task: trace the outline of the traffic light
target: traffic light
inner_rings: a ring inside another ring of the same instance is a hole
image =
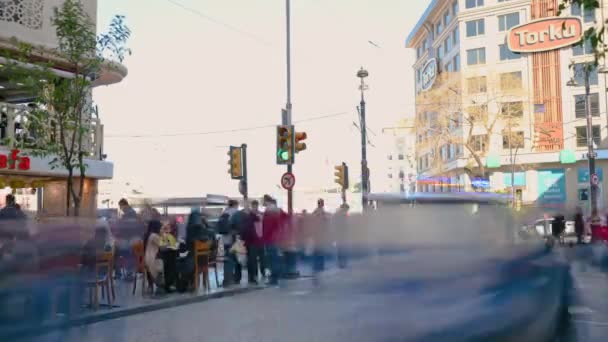
[[[277,147],[276,151],[277,157],[277,165],[289,165],[293,164],[294,160],[294,127],[289,125],[278,125],[277,128]]]
[[[296,132],[295,135],[295,153],[298,153],[304,150],[306,150],[307,146],[303,141],[307,138],[307,133],[305,132]]]
[[[344,163],[340,164],[342,165],[336,166],[334,167],[336,171],[335,173],[336,179],[335,178],[335,183],[339,184],[343,189],[347,189],[349,187],[348,172],[348,166]]]
[[[229,163],[230,167],[228,171],[232,179],[243,179],[242,151],[241,147],[231,146],[228,154],[230,158]]]

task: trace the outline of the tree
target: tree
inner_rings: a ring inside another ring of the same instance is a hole
[[[608,48],[605,41],[605,22],[600,22],[600,25],[589,27],[584,33],[583,37],[579,43],[581,45],[588,41],[594,52],[595,59],[593,64],[597,65],[600,60],[604,59]],[[558,15],[561,15],[564,11],[573,7],[573,6],[577,6],[583,10],[597,9],[600,8],[600,2],[597,0],[560,0]]]
[[[420,93],[417,97],[417,111],[415,127],[418,140],[417,152],[431,150],[430,166],[433,174],[443,174],[445,151],[451,145],[457,146],[457,157],[467,158],[468,162],[464,170],[470,178],[488,176],[485,160],[494,136],[506,136],[509,142],[515,141],[514,136],[521,134],[513,130],[522,119],[525,109],[529,101],[526,100],[527,94],[522,84],[521,73],[510,73],[480,76],[476,75],[464,76],[458,73],[444,73],[439,76],[431,90]]]
[[[32,100],[23,123],[23,136],[18,137],[18,141],[10,141],[11,145],[18,143],[32,155],[51,157],[50,166],[54,168],[64,168],[67,172],[66,215],[79,216],[86,175],[86,158],[90,153],[87,149],[87,136],[92,133],[92,119],[98,115],[96,106],[92,102],[92,88],[103,67],[111,67],[114,59],[121,63],[126,55],[131,53],[126,44],[130,36],[130,31],[124,21],[124,16],[114,16],[107,32],[97,36],[94,22],[83,8],[82,3],[78,0],[66,0],[59,6],[54,9],[52,20],[56,33],[58,46],[51,50],[17,41],[12,39],[17,51],[9,56],[11,61],[7,65],[12,82],[20,85],[31,94]],[[53,70],[59,67],[70,70],[74,77],[60,76]],[[74,173],[79,172],[79,185],[77,190],[74,186]],[[42,62],[38,62],[41,56],[49,56]]]

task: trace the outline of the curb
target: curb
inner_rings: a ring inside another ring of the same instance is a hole
[[[120,310],[111,311],[82,317],[78,317],[65,321],[56,321],[45,323],[36,327],[22,327],[4,332],[0,332],[0,340],[19,337],[20,338],[41,335],[59,330],[77,327],[120,318],[172,308],[182,306],[204,302],[209,300],[223,298],[265,289],[267,288],[263,286],[250,287],[231,289],[205,295],[200,295],[183,298],[177,298],[176,300],[166,301],[154,304]]]

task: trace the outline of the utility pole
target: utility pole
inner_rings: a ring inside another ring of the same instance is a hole
[[[598,215],[597,208],[597,185],[594,181],[596,173],[595,164],[595,159],[596,157],[594,149],[593,124],[590,97],[590,81],[591,65],[587,63],[584,67],[585,75],[585,97],[586,115],[587,133],[588,155],[589,171],[590,193],[590,205],[592,218],[594,218]]]
[[[366,150],[367,144],[366,111],[366,105],[364,97],[364,93],[367,88],[364,79],[370,74],[362,67],[357,73],[357,77],[361,79],[360,89],[361,93],[361,97],[359,114],[360,118],[361,140],[361,152],[362,156],[361,165],[361,174],[362,208],[364,211],[367,207],[367,197],[369,190],[369,175],[367,163],[367,155]]]

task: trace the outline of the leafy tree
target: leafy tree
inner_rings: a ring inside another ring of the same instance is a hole
[[[594,52],[595,58],[594,64],[597,65],[599,61],[605,57],[607,49],[605,41],[605,23],[602,22],[598,25],[589,27],[584,33],[583,37],[579,43],[581,46],[585,41],[589,42]],[[582,10],[589,9],[596,9],[600,8],[600,2],[597,0],[560,0],[558,15],[560,15],[573,6],[579,6]]]
[[[67,169],[67,182],[66,215],[79,216],[86,175],[86,158],[92,154],[87,145],[93,129],[92,120],[98,116],[97,107],[93,104],[91,91],[95,81],[99,76],[103,67],[111,68],[114,61],[123,62],[125,55],[132,53],[126,46],[131,33],[125,22],[125,16],[116,16],[112,19],[108,31],[97,36],[94,22],[83,8],[81,0],[66,0],[59,6],[54,9],[52,20],[56,33],[58,45],[52,51],[12,39],[17,51],[9,55],[10,61],[7,66],[12,83],[20,85],[31,94],[32,101],[22,123],[24,134],[16,137],[16,141],[6,142],[12,145],[19,144],[33,155],[51,157],[50,167]],[[54,68],[68,69],[74,77],[62,77],[55,73]],[[74,186],[74,175],[79,172],[79,185],[77,190]],[[49,57],[40,59],[40,55]]]

